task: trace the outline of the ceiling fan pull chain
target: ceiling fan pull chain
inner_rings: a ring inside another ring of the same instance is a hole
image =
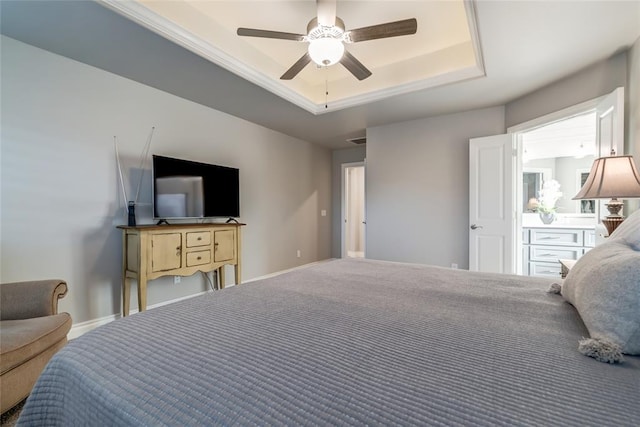
[[[328,109],[328,67],[325,66],[324,69],[325,67],[325,109]]]

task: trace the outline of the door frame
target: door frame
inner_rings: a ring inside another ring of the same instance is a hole
[[[523,207],[521,202],[523,181],[523,148],[522,134],[550,124],[594,111],[600,101],[606,97],[606,95],[601,97],[577,104],[528,121],[508,128],[507,133],[514,135],[516,157],[512,180],[517,192],[516,196],[517,200],[515,204],[515,218],[514,231],[515,237],[512,241],[514,245],[512,251],[517,254],[514,274],[522,275],[524,271],[523,257],[521,256],[523,248],[522,234],[523,226]]]
[[[363,167],[365,172],[365,191],[363,192],[365,199],[365,209],[366,207],[366,161],[358,161],[360,162],[341,163],[341,215],[340,219],[341,223],[341,258],[345,258],[347,256],[346,249],[346,226],[345,228],[346,220],[346,201],[347,195],[345,173],[348,168],[357,167]],[[364,250],[366,258],[366,225],[365,228],[365,245]],[[365,211],[365,222],[366,220],[366,209]]]
[[[515,188],[520,193],[516,194],[518,202],[522,197],[522,189],[523,181],[522,177],[523,165],[522,134],[559,121],[565,120],[597,110],[599,105],[607,98],[611,96],[615,93],[618,98],[618,102],[622,103],[621,107],[624,108],[624,87],[619,87],[608,93],[601,96],[530,120],[507,128],[507,133],[514,135],[516,157],[515,166],[513,170],[513,184]],[[517,202],[515,214],[515,238],[512,240],[514,245],[513,249],[514,253],[521,253],[522,244],[522,218],[523,214],[522,203]],[[516,258],[516,269],[515,274],[523,274],[522,256]],[[596,236],[598,233],[599,213],[598,204],[596,202]],[[617,155],[621,155],[624,151],[624,140],[621,147],[618,147]],[[600,153],[596,153],[596,158],[600,157]],[[624,112],[623,110],[622,119],[624,124]]]

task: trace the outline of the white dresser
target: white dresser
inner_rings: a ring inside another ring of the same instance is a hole
[[[560,259],[576,260],[589,250],[595,246],[595,232],[593,227],[553,227],[523,227],[523,274],[533,276],[543,276],[559,278],[561,273]]]

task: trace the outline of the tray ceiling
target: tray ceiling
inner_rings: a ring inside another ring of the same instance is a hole
[[[333,111],[382,99],[396,95],[456,82],[485,75],[476,28],[474,3],[461,0],[435,1],[337,1],[337,14],[345,23],[347,30],[410,18],[417,18],[418,30],[415,35],[375,40],[346,45],[348,50],[374,73],[370,78],[359,82],[343,66],[320,67],[310,64],[292,81],[283,81],[278,78],[306,52],[307,43],[291,41],[236,36],[238,26],[304,34],[308,23],[316,15],[316,3],[312,0],[285,1],[263,0],[259,1],[143,0],[130,1],[102,0],[105,5],[182,46],[287,100],[315,114]]]

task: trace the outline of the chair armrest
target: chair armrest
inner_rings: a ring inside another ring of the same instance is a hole
[[[58,304],[58,300],[67,294],[67,285],[65,281],[56,279],[57,280],[49,280],[18,282],[0,284],[0,302],[1,320],[15,320],[46,316],[50,315],[57,314]]]

